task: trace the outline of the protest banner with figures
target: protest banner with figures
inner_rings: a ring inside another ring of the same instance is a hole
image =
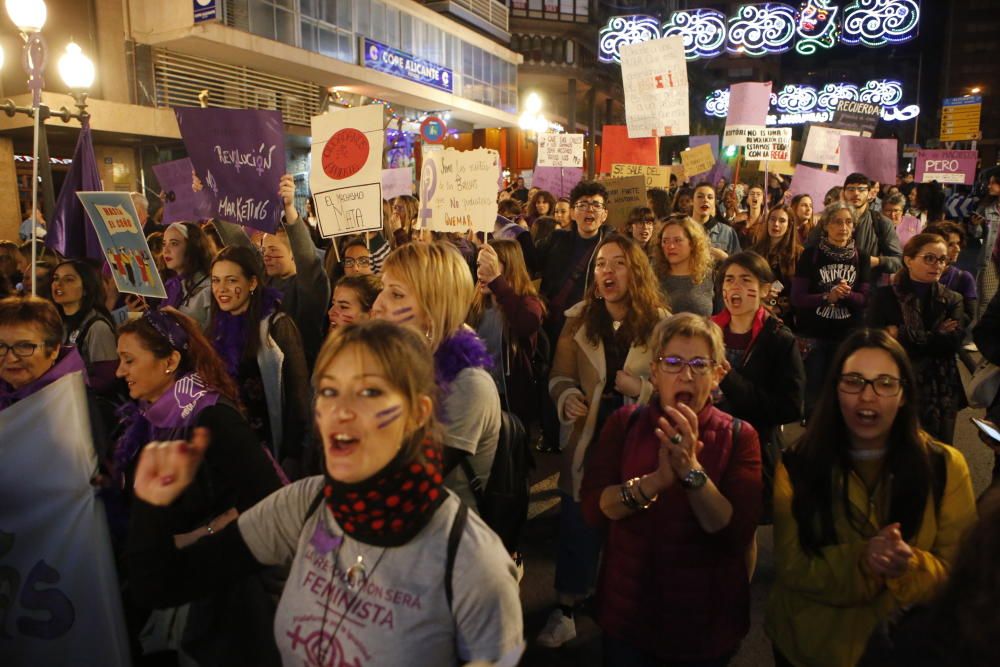
[[[274,232],[281,222],[283,207],[278,192],[280,179],[286,170],[284,128],[280,111],[260,110],[179,107],[174,109],[183,142],[200,181],[213,200],[214,215],[219,219],[267,232]]]
[[[620,50],[621,56],[621,69],[625,101],[626,124],[630,138],[689,135],[689,109],[687,63],[684,50],[683,37],[672,36],[622,46]]]
[[[159,182],[162,194],[164,211],[162,221],[164,225],[179,221],[198,221],[212,218],[214,214],[213,200],[209,192],[205,190],[201,181],[196,176],[193,164],[189,158],[160,163],[151,167]]]
[[[556,167],[583,167],[583,160],[584,136],[580,134],[542,133],[538,137],[537,166]]]
[[[745,137],[745,151],[744,156],[747,161],[758,160],[768,161],[775,160],[789,161],[790,157],[791,143],[791,128],[748,128]]]
[[[734,145],[741,146],[745,145],[748,130],[756,128],[764,128],[766,125],[772,87],[772,82],[747,82],[730,85],[729,94],[729,103],[727,119],[722,142],[724,146]]]
[[[494,230],[497,214],[497,194],[499,187],[501,168],[499,153],[494,150],[483,148],[467,151],[448,148],[425,156],[422,166],[419,192],[420,206],[418,217],[422,229],[444,232],[490,232]]]
[[[13,666],[91,665],[105,667],[128,667],[131,663],[119,589],[105,512],[89,480],[97,467],[83,373],[74,371],[0,412],[4,463],[0,471],[0,665]]]
[[[633,164],[613,164],[612,169],[610,174],[612,178],[622,178],[630,176],[640,176],[644,177],[647,188],[657,188],[668,189],[670,186],[671,166],[631,165]]]
[[[557,198],[567,197],[574,186],[585,177],[583,167],[554,167],[536,166],[533,175],[533,186],[549,192]]]
[[[328,112],[312,118],[312,141],[310,182],[320,233],[326,238],[382,229],[382,157],[384,145],[384,108],[380,103]]]
[[[599,181],[606,187],[608,194],[608,210],[607,223],[613,226],[620,231],[627,231],[625,228],[629,214],[633,208],[647,205],[645,180],[644,175],[618,178],[606,178]]]
[[[128,192],[76,192],[96,230],[104,254],[119,292],[154,298],[166,298],[166,291],[148,246],[138,214]]]

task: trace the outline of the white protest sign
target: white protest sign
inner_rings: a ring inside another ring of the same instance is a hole
[[[500,160],[498,151],[482,148],[469,151],[462,151],[449,148],[424,156],[421,174],[419,220],[423,229],[445,232],[493,232],[497,214],[496,200],[500,178]]]
[[[628,136],[632,138],[689,135],[689,113],[687,64],[684,53],[683,37],[673,36],[622,46],[620,51]]]
[[[840,166],[840,139],[842,135],[855,136],[860,136],[860,132],[856,130],[850,130],[831,128],[817,125],[813,125],[808,127],[808,133],[801,161],[832,166]]]
[[[384,140],[383,105],[367,105],[359,107],[328,112],[312,118],[312,154],[310,184],[321,235],[325,238],[382,229],[382,204],[381,183]]]
[[[382,197],[387,200],[402,195],[413,195],[413,169],[410,167],[400,167],[402,168],[383,169],[381,177],[382,193]]]
[[[745,138],[745,160],[789,160],[791,145],[791,128],[749,128]]]
[[[583,167],[583,159],[584,136],[580,134],[543,133],[539,135],[536,165],[540,166],[561,167]]]
[[[0,450],[5,465],[0,466],[0,635],[0,665],[93,665],[125,667],[131,664],[121,604],[121,595],[112,556],[105,511],[89,481],[97,463],[93,445],[83,372],[72,372],[0,413]]]

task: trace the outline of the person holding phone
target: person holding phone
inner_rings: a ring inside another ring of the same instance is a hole
[[[723,332],[715,323],[691,313],[680,313],[658,323],[649,342],[653,355],[650,380],[655,392],[647,406],[626,406],[611,416],[591,452],[581,488],[582,511],[589,524],[607,531],[598,592],[598,622],[604,633],[604,667],[640,667],[665,664],[704,667],[722,667],[729,662],[749,628],[749,579],[746,560],[761,510],[761,459],[757,434],[751,425],[715,408],[709,396],[726,374]]]
[[[774,491],[775,521],[774,538],[777,578],[767,607],[765,629],[773,643],[777,667],[850,667],[856,664],[874,627],[897,611],[928,599],[947,578],[962,536],[977,516],[967,462],[959,451],[934,439],[919,426],[916,393],[918,378],[902,345],[884,329],[864,329],[851,334],[838,349],[832,365],[834,382],[826,387],[802,438],[786,452],[776,474]]]

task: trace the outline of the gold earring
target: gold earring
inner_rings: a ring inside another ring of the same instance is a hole
[[[173,372],[173,369],[167,368],[165,371],[165,373],[169,375],[170,374]]]

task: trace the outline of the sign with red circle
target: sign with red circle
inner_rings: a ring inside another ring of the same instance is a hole
[[[370,151],[369,141],[364,133],[354,128],[345,128],[338,131],[327,141],[322,154],[322,166],[325,173],[330,179],[339,180],[348,178],[356,174],[363,168],[369,157]]]
[[[422,121],[420,128],[420,133],[423,140],[428,143],[434,144],[443,142],[447,133],[447,126],[443,120],[436,116],[429,116]]]

